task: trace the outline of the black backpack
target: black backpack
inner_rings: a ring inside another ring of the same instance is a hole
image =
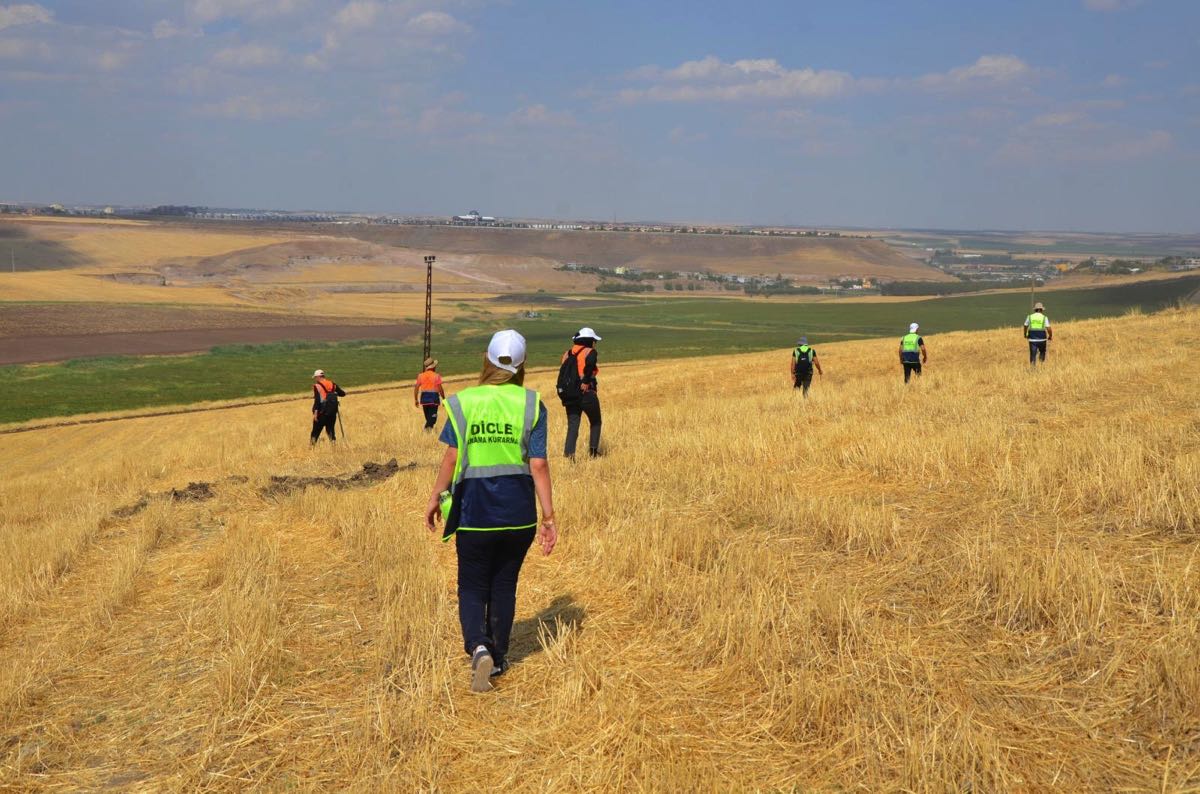
[[[813,368],[812,358],[813,356],[813,349],[809,346],[807,350],[803,351],[799,345],[793,352],[796,372],[802,374],[808,374],[812,372]]]
[[[563,405],[580,403],[582,397],[582,382],[579,374],[578,355],[585,352],[587,347],[574,354],[568,353],[560,368],[556,385],[557,394]]]

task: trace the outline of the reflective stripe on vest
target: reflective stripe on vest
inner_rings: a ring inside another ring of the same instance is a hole
[[[538,393],[512,384],[497,386],[480,386],[467,389],[447,399],[448,415],[456,435],[458,452],[454,476],[455,486],[466,479],[480,479],[530,473],[528,458],[529,439],[536,421],[539,399]],[[493,440],[471,442],[472,435]]]
[[[1040,331],[1045,329],[1048,323],[1048,319],[1044,313],[1036,312],[1027,317],[1028,328],[1032,331]]]
[[[903,352],[914,353],[919,352],[919,342],[920,338],[919,334],[913,333],[909,333],[904,336],[901,341],[901,349]]]

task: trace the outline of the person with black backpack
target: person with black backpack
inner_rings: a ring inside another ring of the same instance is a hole
[[[794,388],[801,389],[803,397],[807,398],[812,381],[814,366],[818,374],[824,376],[815,350],[807,344],[807,336],[802,336],[797,343],[797,347],[793,350],[791,372],[794,384]]]
[[[596,376],[599,371],[595,343],[602,340],[591,327],[583,327],[574,337],[572,347],[563,354],[557,384],[557,393],[567,413],[567,429],[564,450],[565,457],[574,460],[575,452],[582,415],[587,414],[590,429],[589,446],[589,457],[599,457],[602,421],[601,410],[597,392]]]

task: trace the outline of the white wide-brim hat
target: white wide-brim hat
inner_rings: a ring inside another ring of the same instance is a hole
[[[602,338],[590,327],[582,327],[575,336],[576,339],[581,338],[591,338],[597,341],[601,341]]]

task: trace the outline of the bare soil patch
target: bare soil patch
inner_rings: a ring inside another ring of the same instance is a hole
[[[209,500],[217,496],[212,483],[202,481],[200,482],[189,482],[186,487],[178,489],[174,488],[167,492],[143,494],[138,500],[128,505],[123,506],[113,511],[110,518],[119,520],[132,517],[140,513],[154,500],[168,500],[175,503],[186,502],[201,502]],[[241,483],[246,481],[247,477],[234,475],[228,478],[224,482]]]
[[[392,458],[386,463],[367,462],[362,465],[362,470],[349,476],[302,476],[276,475],[271,477],[270,484],[260,490],[260,494],[266,498],[285,495],[311,487],[322,487],[338,490],[343,490],[360,487],[368,487],[393,477],[400,471],[414,469],[419,465],[413,461],[401,467],[396,459]]]
[[[341,325],[346,323],[342,318],[299,316],[293,313],[194,306],[97,303],[65,303],[0,304],[0,338],[143,332],[291,327],[310,323],[316,325]],[[356,325],[387,324],[388,320],[363,318]]]
[[[204,352],[220,345],[237,344],[266,344],[285,341],[336,342],[372,339],[402,340],[415,333],[415,326],[408,324],[386,325],[309,325],[169,331],[27,337],[12,340],[0,350],[0,365],[48,363],[79,358],[126,355],[165,355]]]
[[[52,362],[94,356],[198,353],[225,344],[262,344],[285,341],[333,342],[366,339],[404,340],[417,332],[416,325],[366,318],[351,323],[335,318],[297,316],[292,314],[192,307],[108,304],[33,304],[0,306],[0,365]]]

